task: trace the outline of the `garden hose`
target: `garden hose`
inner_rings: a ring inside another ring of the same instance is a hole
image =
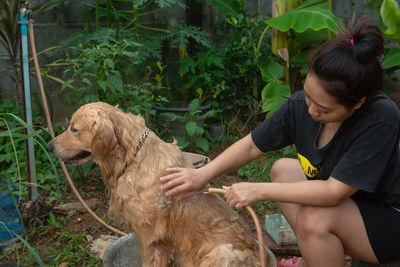
[[[38,82],[40,90],[44,111],[50,134],[51,138],[54,139],[55,137],[49,113],[48,106],[46,98],[42,80],[35,46],[34,37],[33,23],[30,18],[28,23],[29,27],[29,35],[32,53],[33,58],[35,67],[36,75]],[[77,198],[90,215],[104,226],[110,230],[122,236],[127,234],[111,226],[106,223],[93,212],[83,199],[76,188],[68,172],[64,163],[59,159],[60,164],[69,184]],[[264,267],[266,266],[265,262],[265,252],[262,232],[260,224],[258,219],[254,211],[250,206],[245,206],[254,221],[256,228],[257,232],[258,242],[260,253],[260,258],[261,266]],[[214,188],[210,188],[209,191],[211,193],[217,193],[224,194],[226,190]]]
[[[54,139],[55,137],[50,117],[46,98],[42,80],[36,51],[34,37],[33,24],[32,19],[29,19],[29,35],[32,53],[33,58],[35,67],[36,75],[39,85],[43,106],[46,119],[50,133],[51,138]],[[127,234],[111,226],[106,223],[93,212],[83,199],[76,188],[66,168],[64,163],[59,159],[60,164],[69,184],[72,189],[74,194],[86,210],[90,214],[99,222],[104,226],[110,230],[122,236]]]
[[[250,214],[255,224],[257,233],[258,242],[259,250],[259,254],[261,267],[266,267],[266,262],[265,253],[264,242],[261,227],[257,216],[253,209],[248,205],[246,207],[247,210]],[[210,193],[214,193],[225,194],[226,190],[222,189],[214,188],[209,188],[208,191]]]

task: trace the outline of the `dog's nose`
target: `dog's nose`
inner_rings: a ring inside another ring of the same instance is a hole
[[[52,153],[54,149],[54,146],[50,143],[48,143],[47,146],[47,150],[51,152]]]

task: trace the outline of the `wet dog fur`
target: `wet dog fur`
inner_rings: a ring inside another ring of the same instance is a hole
[[[176,144],[163,142],[151,130],[135,158],[138,143],[146,128],[144,118],[123,112],[118,108],[102,102],[85,104],[74,113],[67,129],[48,144],[48,149],[57,157],[69,164],[77,165],[90,161],[97,163],[101,169],[105,183],[110,193],[109,214],[125,223],[129,231],[133,231],[138,236],[143,266],[216,266],[259,266],[258,247],[247,226],[240,216],[229,207],[222,198],[214,194],[199,193],[185,201],[167,197],[160,190],[159,177],[165,175],[165,169],[169,167],[191,167]]]

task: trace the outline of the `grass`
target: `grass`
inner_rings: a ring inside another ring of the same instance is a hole
[[[14,237],[15,237],[20,241],[20,245],[24,247],[22,248],[29,250],[29,253],[32,265],[34,263],[35,263],[39,266],[44,266],[44,264],[42,260],[38,254],[37,249],[33,248],[27,241],[19,235],[6,228],[6,226],[2,223],[0,221],[0,229],[7,231],[12,234],[10,235]],[[17,259],[17,263],[18,265],[20,264],[19,255],[19,251],[18,249],[14,252]]]
[[[67,214],[56,213],[51,210],[43,219],[36,218],[28,224],[29,230],[21,237],[19,242],[9,246],[4,251],[0,253],[0,263],[17,263],[24,266],[58,266],[69,262],[69,266],[102,266],[102,260],[89,252],[93,240],[103,234],[112,234],[93,219],[89,214],[85,213],[72,212]],[[86,179],[76,179],[75,182],[79,188],[86,188],[88,192],[82,191],[82,198],[89,199],[104,197],[104,201],[95,212],[103,219],[109,223],[106,214],[107,207],[105,195],[101,186],[98,187],[102,182],[100,175],[97,171],[90,173]],[[64,201],[69,202],[76,201],[68,187],[62,188],[63,194],[60,198],[56,200],[56,204],[60,203]],[[41,201],[40,197],[35,201]]]
[[[43,222],[38,226],[34,228],[22,237],[18,238],[22,241],[15,244],[9,249],[3,252],[0,258],[2,263],[11,262],[27,266],[58,266],[63,263],[69,263],[69,266],[101,266],[102,261],[97,257],[90,254],[90,240],[87,240],[87,235],[84,231],[78,234],[71,233],[71,222],[68,217],[60,217],[56,218],[51,212],[47,223]],[[30,241],[42,239],[42,242],[35,241],[36,248],[31,247]]]

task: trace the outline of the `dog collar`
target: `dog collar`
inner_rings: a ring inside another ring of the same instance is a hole
[[[136,157],[145,140],[148,135],[150,131],[147,127],[145,131],[139,140],[138,144],[136,148],[136,153],[135,151],[134,157]]]

